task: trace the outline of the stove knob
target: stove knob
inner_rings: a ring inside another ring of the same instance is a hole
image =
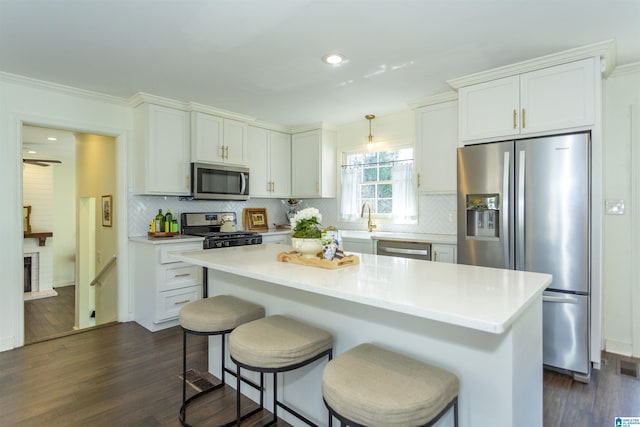
[[[228,247],[230,246],[230,242],[229,241],[225,241],[224,244],[224,246]]]
[[[217,248],[221,248],[223,246],[223,242],[219,241],[217,241],[216,243],[215,241],[215,245]]]

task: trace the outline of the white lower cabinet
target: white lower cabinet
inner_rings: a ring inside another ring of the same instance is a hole
[[[456,249],[456,245],[448,244],[432,244],[432,261],[451,263],[457,263]]]
[[[374,254],[374,245],[373,240],[369,238],[365,239],[349,238],[343,238],[343,250],[346,252],[355,252],[369,254]]]
[[[262,234],[262,243],[265,244],[269,243],[278,244],[291,244],[291,232],[285,233],[272,233],[274,234],[268,233]]]
[[[202,242],[175,242],[159,244],[146,243],[140,239],[134,246],[133,257],[135,308],[135,321],[149,330],[153,332],[177,325],[178,321],[179,310],[188,303],[202,298],[202,268],[182,262],[176,261],[169,257],[171,252],[176,252],[202,249]]]

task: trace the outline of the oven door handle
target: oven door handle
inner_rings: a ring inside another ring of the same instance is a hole
[[[408,255],[418,255],[427,256],[429,255],[429,251],[425,249],[424,250],[414,249],[395,248],[391,247],[379,247],[379,250],[383,252],[399,254]]]

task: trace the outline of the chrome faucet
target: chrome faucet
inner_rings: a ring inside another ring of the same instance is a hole
[[[371,207],[369,203],[365,202],[362,206],[361,214],[361,218],[364,218],[365,207],[368,208],[368,222],[367,224],[368,228],[368,232],[372,232],[375,227],[376,229],[376,225],[373,224],[371,218]]]

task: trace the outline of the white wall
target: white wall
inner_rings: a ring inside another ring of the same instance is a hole
[[[73,285],[75,281],[76,226],[76,191],[75,156],[61,158],[62,164],[53,165],[53,220],[54,248],[53,271],[54,275],[53,282],[54,287]]]
[[[22,251],[23,246],[22,225],[22,192],[21,129],[23,123],[79,131],[117,136],[118,146],[118,171],[117,179],[121,194],[126,194],[126,149],[127,139],[132,129],[132,117],[131,110],[124,101],[115,98],[93,94],[88,92],[0,73],[0,142],[3,154],[0,158],[0,191],[5,197],[7,209],[3,209],[2,223],[3,237],[0,242],[0,269],[3,273],[3,279],[0,283],[0,351],[23,345],[24,339],[24,327]],[[129,320],[131,307],[128,289],[121,289],[119,305],[119,320]],[[119,252],[124,252],[123,260],[119,267],[127,271],[126,225],[124,223],[119,238]],[[120,204],[118,216],[126,220],[126,202]],[[126,277],[119,282],[127,285]]]
[[[632,204],[632,191],[638,191],[639,182],[633,182],[633,172],[640,164],[632,164],[633,150],[640,150],[640,141],[631,139],[633,130],[640,127],[640,123],[632,121],[632,105],[640,109],[640,64],[619,68],[604,83],[604,200],[623,200],[625,204],[625,215],[604,215],[603,252],[604,259],[603,274],[603,337],[606,350],[631,356],[634,344],[640,347],[640,342],[634,343],[634,312],[638,311],[640,302],[637,297],[640,293],[640,277],[634,276],[634,263],[640,263],[640,259],[633,259],[633,223],[640,221],[640,215],[637,207]],[[636,330],[640,327],[636,319]],[[639,339],[636,331],[635,341]]]

